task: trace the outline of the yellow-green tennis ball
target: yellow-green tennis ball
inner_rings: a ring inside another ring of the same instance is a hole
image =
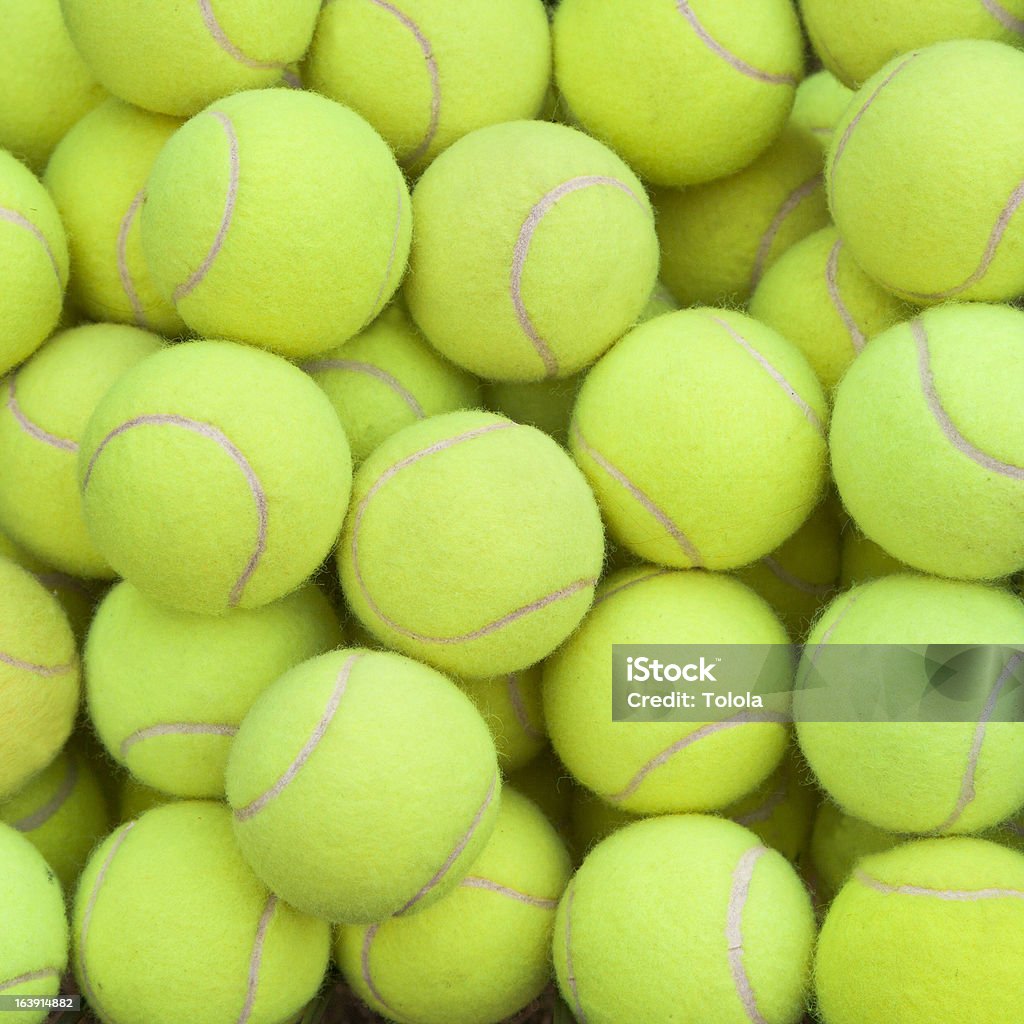
[[[300,91],[277,89],[241,93],[218,101],[180,127],[160,152],[147,183],[141,222],[142,249],[155,285],[196,333],[264,346],[293,359],[331,350],[361,330],[380,312],[399,284],[406,265],[411,231],[408,187],[385,141],[358,115],[328,99]]]
[[[497,749],[499,764],[504,772],[514,771],[529,762],[544,749],[547,739],[542,707],[540,666],[534,666],[521,671],[484,678],[455,680],[459,686],[473,702],[489,727]]]
[[[135,105],[152,111],[182,117],[190,116],[218,98],[243,90],[264,88],[280,81],[288,66],[301,58],[311,40],[319,7],[317,0],[200,0],[188,3],[155,6],[143,0],[60,0],[70,36],[89,69],[111,93]]]
[[[753,161],[783,129],[803,67],[803,46],[796,14],[789,2],[773,0],[751,6],[736,0],[633,0],[609,4],[603,0],[565,0],[558,7],[553,26],[556,82],[567,104],[583,127],[617,151],[645,178],[657,184],[677,187],[703,182],[731,174]]]
[[[118,825],[139,817],[152,808],[175,802],[179,799],[172,795],[142,784],[126,771],[121,779],[118,794]]]
[[[479,383],[467,373],[438,354],[421,335],[400,303],[396,302],[383,311],[367,329],[337,348],[328,351],[303,365],[329,397],[346,432],[355,462],[360,463],[383,441],[405,426],[427,417],[457,410],[475,408],[480,404]]]
[[[1008,818],[1024,804],[1024,726],[1012,720],[991,720],[1000,699],[1021,678],[1020,659],[999,651],[972,680],[975,691],[984,693],[992,708],[980,708],[976,720],[948,721],[830,721],[807,712],[815,707],[798,689],[794,702],[798,744],[821,786],[845,812],[886,830],[913,833],[978,832]],[[892,690],[889,698],[911,700],[932,686],[928,659],[900,653],[904,645],[1024,645],[1024,604],[1012,593],[976,584],[912,575],[885,577],[856,587],[837,598],[820,618],[808,638],[798,684],[820,655],[818,645],[892,645],[891,653],[874,655]],[[827,659],[818,672],[829,672]]]
[[[737,568],[772,552],[800,526],[820,499],[826,480],[826,401],[815,375],[802,354],[776,332],[739,313],[715,309],[693,309],[660,316],[630,332],[590,370],[581,389],[570,429],[570,448],[597,495],[612,538],[645,560],[678,567]]]
[[[7,152],[0,150],[0,271],[4,284],[0,300],[0,373],[4,373],[31,355],[54,329],[61,314],[68,275],[68,251],[65,231],[53,201],[43,186],[26,167]]]
[[[578,1020],[594,1024],[620,1024],[628,1019],[653,1024],[702,1022],[706,1024],[795,1024],[804,1014],[815,926],[810,901],[799,877],[781,854],[762,845],[754,834],[731,821],[691,814],[648,819],[622,828],[592,850],[568,886],[557,911],[553,949],[558,986]],[[653,949],[672,950],[666,957],[645,955]]]
[[[854,363],[836,391],[830,440],[833,473],[845,507],[864,534],[902,562],[931,574],[968,579],[997,579],[1024,568],[1024,336],[1024,312],[1003,306],[948,304],[877,336]]]
[[[73,634],[59,603],[33,576],[12,561],[0,557],[0,751],[0,800],[19,791],[57,756],[71,732],[79,702],[79,667]]]
[[[243,722],[231,750],[227,768],[227,799],[232,809],[236,840],[254,870],[274,892],[300,909],[335,922],[369,923],[423,908],[457,886],[492,833],[499,805],[500,781],[493,740],[473,704],[450,680],[424,665],[392,653],[348,649],[316,657],[287,672],[261,695]]]
[[[1024,293],[1024,219],[1020,169],[1012,155],[1024,147],[1024,51],[991,41],[959,41],[939,44],[898,57],[864,84],[836,128],[826,167],[830,206],[835,225],[858,265],[887,289],[917,304],[938,303],[950,299],[1001,301]],[[946,102],[936,104],[936,95],[946,95]]]
[[[591,848],[617,830],[638,820],[639,816],[623,809],[603,799],[593,792],[582,787],[576,787],[572,794],[570,817],[570,829],[572,845],[578,861],[582,861]]]
[[[53,567],[79,577],[111,577],[115,573],[90,538],[83,515],[77,468],[79,445],[93,412],[110,387],[127,371],[163,347],[160,337],[127,325],[93,324],[64,331],[54,336],[3,382],[0,412],[0,525],[23,545]]]
[[[347,605],[376,637],[391,647],[464,678],[516,672],[542,660],[576,628],[590,606],[603,557],[603,532],[594,496],[569,456],[550,438],[535,429],[482,411],[450,413],[416,423],[389,438],[365,461],[356,474],[351,507],[337,555]]]
[[[769,267],[796,242],[829,223],[822,173],[820,145],[791,124],[787,126],[777,140],[752,163],[731,176],[693,187],[657,192],[654,199],[662,255],[661,276],[681,305],[744,305]]]
[[[411,314],[431,343],[448,358],[485,379],[519,381],[570,376],[593,361],[634,323],[647,302],[658,276],[658,247],[650,203],[639,179],[610,149],[573,128],[539,121],[518,121],[479,129],[456,142],[421,177],[413,193],[414,233],[406,295]]]
[[[537,116],[552,74],[548,18],[541,0],[461,0],[457,5],[441,0],[331,0],[323,6],[304,68],[307,86],[357,111],[381,133],[403,164],[413,172],[420,171],[443,150],[467,133],[487,125]]]
[[[88,318],[132,324],[171,336],[185,332],[184,324],[169,301],[158,292],[143,258],[141,239],[141,212],[145,197],[145,184],[157,155],[182,121],[133,107],[112,97],[81,119],[61,140],[48,164],[44,179],[67,229],[71,268],[69,299]]]
[[[717,721],[612,721],[610,705],[612,690],[612,647],[617,644],[718,644],[787,645],[789,640],[781,624],[764,601],[734,578],[697,572],[685,573],[645,566],[615,574],[601,586],[593,609],[579,630],[544,665],[543,694],[545,715],[554,750],[579,782],[615,805],[635,813],[671,813],[722,809],[750,792],[778,766],[786,747],[789,732],[781,715],[768,711],[747,710]],[[790,663],[784,650],[778,659],[764,666],[778,688],[789,688]]]
[[[909,567],[891,556],[881,547],[865,537],[852,524],[843,532],[842,540],[840,585],[844,589],[885,576],[909,572]]]
[[[539,754],[522,767],[508,772],[505,777],[506,784],[528,798],[538,806],[562,837],[567,839],[570,829],[571,808],[574,796],[579,787],[566,768],[547,745]]]
[[[827,71],[823,70],[809,76],[797,87],[791,118],[794,125],[817,140],[822,149],[827,151],[832,139],[835,127],[841,118],[853,96],[853,91]]]
[[[824,1024],[855,1024],[883,1020],[896,1024],[953,1024],[1010,1021],[1019,1018],[1021,969],[1024,964],[1024,855],[978,839],[948,838],[919,841],[864,859],[834,901],[826,917],[818,941],[814,971],[818,1009]]]
[[[331,550],[339,533],[350,490],[351,461],[344,432],[326,396],[305,374],[278,356],[226,342],[200,341],[172,346],[147,359],[122,376],[103,398],[90,420],[80,445],[79,474],[87,525],[94,544],[116,570],[152,599],[185,611],[218,614],[232,607],[255,608],[287,594],[307,579]]]
[[[265,887],[247,867],[233,840],[230,813],[221,803],[188,801],[159,807],[118,828],[93,853],[79,881],[72,919],[72,956],[75,975],[90,1009],[106,1024],[168,1024],[184,1020],[245,1021],[249,1024],[271,1024],[294,1019],[321,986],[329,958],[330,934],[329,925],[298,912]]]
[[[178,611],[151,601],[128,582],[121,582],[101,602],[90,631],[84,658],[89,716],[109,755],[145,784],[184,797],[222,797],[224,790],[224,773],[230,746],[241,722],[261,692],[292,666],[340,645],[343,639],[336,615],[323,592],[311,583],[276,601],[255,609],[234,609],[219,618]]]
[[[394,1021],[421,1024],[477,1024],[508,1019],[541,993],[550,980],[550,961],[555,912],[571,873],[566,847],[542,812],[521,794],[505,790],[493,833],[466,877],[448,895],[416,915],[393,918],[367,926],[341,925],[335,944],[335,959],[350,986],[370,1007]]]
[[[57,996],[68,958],[68,926],[60,884],[42,856],[24,836],[14,829],[0,822],[0,921],[0,992],[4,997],[31,996]],[[50,1017],[47,1009],[9,1013],[10,1019],[18,1024],[41,1024]]]
[[[110,808],[95,769],[73,741],[56,759],[14,796],[0,804],[0,820],[24,834],[39,851],[56,874],[66,894],[72,894],[79,875],[93,847],[109,830],[112,823]]]

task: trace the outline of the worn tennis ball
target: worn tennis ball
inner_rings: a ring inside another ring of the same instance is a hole
[[[1024,386],[1024,312],[1003,306],[948,304],[877,336],[857,359],[836,391],[830,440],[833,471],[843,503],[862,532],[899,560],[928,573],[958,578],[997,579],[1024,568]]]
[[[853,91],[827,71],[823,70],[807,77],[797,88],[791,118],[793,124],[817,140],[822,149],[827,152],[836,126],[853,96]]]
[[[335,0],[324,5],[304,68],[307,86],[355,110],[380,132],[402,163],[413,173],[421,170],[443,150],[469,132],[487,125],[537,116],[551,77],[550,37],[547,14],[541,0],[462,0],[457,6],[442,0],[404,0],[376,3]]]
[[[843,531],[842,538],[840,583],[842,590],[884,576],[909,572],[909,567],[891,556],[881,547],[866,537],[851,524]]]
[[[247,867],[233,840],[230,812],[220,803],[187,800],[156,808],[118,828],[95,850],[80,879],[72,919],[72,956],[75,976],[92,1010],[105,1022],[124,1024],[166,1024],[183,1020],[244,1020],[257,1024],[292,1020],[319,989],[327,967],[330,941],[329,925],[302,914],[267,889]]]
[[[219,618],[183,612],[153,602],[128,582],[122,582],[107,594],[97,610],[84,655],[90,718],[109,755],[145,784],[182,797],[222,797],[229,749],[241,722],[260,693],[288,669],[309,658],[341,645],[342,635],[337,618],[324,593],[311,583],[276,601],[255,609],[234,609]]]
[[[959,41],[942,43],[898,57],[865,83],[837,126],[825,169],[831,212],[842,239],[861,268],[890,291],[922,305],[954,299],[992,301],[1011,299],[1024,292],[1024,217],[1017,213],[1022,203],[1020,169],[1011,155],[1024,147],[1024,51],[992,41]],[[948,82],[957,82],[956,92],[948,93]]]
[[[821,498],[826,479],[826,403],[816,377],[801,353],[773,330],[739,313],[715,309],[692,309],[660,316],[630,332],[590,370],[579,394],[570,431],[570,448],[598,497],[612,538],[645,560],[678,567],[737,568],[770,553],[795,532]]]
[[[265,88],[281,80],[289,66],[302,56],[311,40],[319,7],[317,0],[198,0],[194,3],[155,6],[142,0],[60,0],[72,41],[91,71],[111,93],[135,105],[164,114],[187,118],[218,98],[247,89]]]
[[[149,597],[178,609],[216,615],[232,607],[255,608],[285,595],[306,580],[332,548],[339,533],[350,490],[351,461],[344,433],[328,398],[303,372],[275,355],[225,342],[201,341],[172,346],[143,361],[119,379],[99,403],[82,438],[79,455],[79,476],[87,525],[94,544],[116,570]]]
[[[540,666],[533,666],[524,670],[503,675],[472,679],[458,679],[457,683],[475,705],[489,727],[497,749],[499,764],[504,772],[515,771],[536,757],[546,745],[547,735],[543,717]]]
[[[570,876],[570,862],[564,844],[538,807],[513,790],[505,790],[493,833],[467,875],[451,893],[418,914],[392,918],[370,925],[341,925],[335,943],[335,959],[351,987],[368,1005],[391,1020],[431,1024],[471,1024],[508,1019],[538,996],[549,982],[551,946],[555,912]]]
[[[595,1024],[615,1024],[627,1020],[642,1020],[651,1024],[690,1021],[724,1024],[758,1021],[768,1024],[795,1024],[804,1014],[815,928],[810,899],[798,875],[781,854],[764,846],[752,832],[730,821],[708,816],[690,815],[647,819],[621,829],[590,851],[559,904],[553,947],[558,987],[577,1018]],[[649,949],[672,949],[672,956],[661,958],[637,954]]]
[[[452,682],[430,668],[396,654],[351,648],[313,658],[284,674],[260,696],[244,720],[230,752],[226,780],[236,839],[249,864],[271,889],[298,909],[335,922],[369,923],[421,909],[457,886],[492,833],[499,804],[500,780],[493,741],[480,714]]]
[[[590,605],[603,557],[603,533],[597,505],[582,475],[559,445],[539,431],[485,412],[455,412],[418,422],[388,439],[361,465],[355,480],[352,504],[337,555],[342,585],[349,607],[379,641],[459,676],[480,677],[519,671],[543,659],[577,627]]]
[[[592,362],[630,327],[642,313],[658,277],[658,246],[650,203],[639,179],[610,149],[573,128],[539,121],[519,121],[478,129],[449,148],[422,176],[413,193],[414,228],[409,277],[404,291],[411,314],[428,339],[442,354],[479,376],[492,380],[525,381],[570,376]]]
[[[1011,1020],[1019,1013],[1018,986],[1024,955],[1024,855],[972,837],[919,840],[862,860],[829,909],[816,947],[815,978],[818,1008],[824,1024],[859,1024],[871,1020],[885,1020],[897,1024],[956,1024],[968,1020],[992,1022]]]
[[[411,232],[408,187],[387,145],[359,115],[323,97],[291,89],[248,91],[218,101],[184,124],[168,141],[154,163],[141,216],[142,251],[157,288],[196,333],[263,346],[291,358],[302,358],[332,349],[367,326],[394,293],[405,269]]]

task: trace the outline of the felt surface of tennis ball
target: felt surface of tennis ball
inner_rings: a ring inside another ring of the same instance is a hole
[[[822,149],[827,151],[835,129],[853,95],[853,91],[827,71],[823,70],[811,75],[800,84],[796,91],[791,117],[793,124],[817,140]]]
[[[539,431],[488,413],[473,411],[437,416],[406,428],[379,446],[357,472],[351,508],[337,554],[342,584],[348,605],[375,636],[388,645],[459,676],[486,676],[518,671],[544,658],[573,631],[589,608],[603,557],[603,533],[595,500],[581,473],[555,442]]]
[[[488,725],[495,742],[500,766],[504,772],[514,771],[526,764],[539,754],[544,747],[547,739],[542,707],[540,666],[533,666],[524,670],[503,675],[481,678],[455,680],[474,704]]]
[[[351,461],[344,433],[327,397],[300,369],[269,353],[225,342],[200,341],[173,346],[140,363],[109,390],[91,418],[79,450],[79,471],[87,526],[94,543],[113,567],[151,598],[181,610],[217,614],[231,607],[258,607],[294,590],[316,569],[337,539],[350,489]]]
[[[384,140],[354,112],[315,94],[277,89],[245,92],[217,101],[176,131],[157,158],[147,184],[147,198],[141,214],[142,249],[156,287],[196,333],[255,344],[295,359],[332,349],[365,327],[381,310],[398,285],[406,265],[411,231],[408,188]]]
[[[908,566],[894,558],[878,545],[864,536],[851,524],[842,534],[841,570],[840,583],[843,589],[884,576],[910,572]]]

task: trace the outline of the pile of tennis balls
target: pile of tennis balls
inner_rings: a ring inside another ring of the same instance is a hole
[[[387,1020],[410,1024],[870,1024],[1001,1024],[1020,1018],[1024,958],[1024,725],[992,713],[1024,673],[1024,0],[324,0],[21,0],[5,5],[0,48],[0,998],[76,993],[103,1024],[271,1024]],[[613,644],[796,644],[806,660],[827,644],[994,645],[990,702],[977,722],[835,723],[750,712],[708,723],[611,721]],[[0,1015],[23,1024],[48,1019],[37,1005]]]

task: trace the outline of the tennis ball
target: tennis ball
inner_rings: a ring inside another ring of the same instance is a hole
[[[324,4],[304,69],[308,87],[354,109],[379,131],[401,161],[412,172],[420,171],[438,154],[462,136],[487,125],[537,116],[552,74],[547,12],[540,0],[463,0],[455,6],[442,0],[400,0],[396,3],[367,3],[337,0]]]
[[[506,772],[522,767],[539,754],[546,744],[546,729],[544,724],[541,694],[541,673],[539,665],[524,670],[487,678],[455,680],[459,686],[471,700],[486,722],[494,739],[501,768]]]
[[[404,289],[410,312],[430,342],[445,356],[481,377],[493,380],[526,381],[570,376],[593,361],[633,324],[646,305],[658,275],[658,248],[651,207],[641,182],[611,150],[573,128],[537,121],[518,121],[480,129],[454,143],[421,177],[413,193],[414,228],[409,277]]]
[[[909,567],[897,560],[851,525],[842,533],[841,565],[840,586],[844,589],[885,576],[909,572]]]
[[[361,462],[383,441],[403,427],[429,416],[479,406],[479,383],[467,373],[439,355],[423,338],[400,303],[396,302],[383,311],[367,329],[338,347],[303,365],[329,397],[346,432],[355,462]]]
[[[1019,1015],[1020,966],[1024,963],[1024,855],[978,839],[948,838],[918,841],[862,860],[854,875],[837,896],[825,919],[817,945],[815,976],[818,1008],[824,1024],[862,1024],[873,1019],[899,1024],[959,1024],[964,1021],[1010,1021]]]
[[[766,272],[751,297],[749,308],[750,315],[778,331],[804,353],[826,391],[832,391],[857,356],[872,338],[910,315],[910,308],[867,276],[854,261],[835,228],[829,227],[815,232],[793,245]]]
[[[41,855],[23,835],[0,822],[0,919],[5,923],[0,932],[0,992],[4,997],[57,995],[68,958],[68,927],[60,885]],[[10,1013],[11,1019],[21,1024],[40,1024],[50,1016],[47,1009]]]
[[[203,616],[158,605],[125,581],[109,592],[97,610],[85,652],[88,710],[94,727],[111,757],[149,786],[183,797],[221,797],[224,791],[224,773],[230,746],[243,718],[261,692],[290,667],[341,644],[342,638],[338,620],[325,595],[311,583],[276,601],[255,609],[234,609],[220,617]]]
[[[59,332],[4,381],[0,423],[0,461],[5,469],[0,478],[0,524],[23,545],[53,567],[77,576],[110,577],[114,572],[91,540],[84,521],[77,469],[79,445],[93,411],[111,386],[128,370],[161,349],[162,341],[155,335],[126,325],[92,324]]]
[[[501,789],[494,744],[480,715],[453,683],[431,669],[396,654],[351,648],[313,658],[284,674],[260,696],[242,723],[229,755],[226,786],[237,842],[250,865],[271,889],[299,909],[336,922],[367,923],[424,908],[460,883],[495,827]]]
[[[822,70],[811,75],[797,87],[791,118],[793,124],[816,139],[822,148],[827,151],[832,139],[835,127],[853,96],[853,91],[827,71]]]
[[[508,772],[505,777],[506,784],[535,803],[563,838],[569,838],[571,809],[575,795],[580,789],[568,771],[551,750],[549,746],[545,746],[539,754],[522,767]]]
[[[817,780],[843,811],[882,829],[911,833],[976,832],[999,823],[1024,805],[1024,749],[1021,722],[992,720],[1002,694],[1012,692],[1015,677],[1020,679],[1022,658],[1001,651],[977,668],[971,684],[988,696],[975,721],[827,720],[807,712],[817,706],[798,690],[793,701],[798,743]],[[908,645],[1024,645],[1024,603],[1009,592],[974,584],[909,575],[884,577],[854,588],[837,598],[818,621],[808,638],[797,686],[806,678],[825,645],[894,645],[889,653],[878,647],[871,663],[885,681],[890,700],[910,699],[935,687],[928,658],[900,652]],[[827,659],[818,672],[829,673]]]
[[[224,342],[200,341],[173,346],[143,361],[120,378],[99,403],[80,442],[79,471],[86,521],[93,542],[114,568],[149,597],[179,610],[218,614],[231,607],[257,608],[295,589],[316,569],[337,539],[350,489],[351,462],[344,433],[326,396],[301,370],[266,352]]]
[[[785,629],[762,599],[733,578],[702,573],[682,573],[645,566],[613,575],[602,584],[593,609],[579,630],[545,664],[542,690],[548,731],[556,753],[578,781],[614,805],[635,813],[672,813],[723,808],[750,792],[777,767],[789,737],[783,716],[770,711],[745,710],[716,722],[612,721],[609,704],[612,691],[612,646],[618,644],[788,645]],[[778,659],[764,666],[764,679],[776,679],[780,689],[789,687],[790,658],[782,648]],[[723,674],[715,682],[725,686],[728,677]]]
[[[42,855],[56,874],[65,892],[72,893],[78,877],[93,847],[108,831],[112,823],[110,810],[96,771],[73,740],[47,767],[14,796],[0,804],[0,820],[24,834]]]
[[[118,828],[94,851],[79,881],[72,919],[72,957],[75,975],[85,999],[102,1021],[124,1024],[170,1024],[181,1020],[240,1021],[267,1024],[293,1019],[318,991],[327,967],[330,942],[329,925],[300,913],[267,890],[247,867],[233,840],[230,813],[223,805],[205,801],[186,801],[159,807]]]
[[[7,152],[0,150],[0,267],[3,273],[4,286],[0,301],[0,373],[5,373],[33,353],[54,329],[61,314],[68,274],[68,252],[65,231],[53,202],[46,190],[27,168]]]
[[[891,291],[920,305],[952,299],[995,301],[1014,298],[1024,292],[1024,217],[1017,213],[1022,201],[1019,167],[1010,155],[1024,148],[1024,51],[988,40],[941,43],[897,58],[865,83],[837,126],[825,169],[831,212],[840,234],[861,269]],[[948,94],[947,102],[936,104],[935,96]],[[949,93],[948,83],[957,82],[956,92]]]
[[[661,316],[631,331],[588,373],[575,406],[569,446],[596,493],[613,540],[647,560],[677,567],[737,568],[770,553],[795,532],[821,498],[826,476],[825,425],[828,410],[817,379],[802,354],[776,332],[739,313],[713,309],[693,309]]]
[[[508,1019],[539,995],[550,980],[550,961],[555,912],[570,875],[569,857],[562,841],[536,805],[514,791],[504,791],[493,834],[466,876],[447,896],[419,913],[368,925],[341,925],[335,943],[335,959],[350,986],[369,1006],[390,1020],[432,1024],[470,1024]]]
[[[833,473],[845,507],[863,533],[897,559],[931,574],[970,579],[997,579],[1024,568],[1024,318],[1024,312],[1002,306],[948,304],[877,336],[857,359],[836,391],[830,439]]]
[[[171,336],[184,333],[184,323],[169,302],[158,292],[142,255],[140,213],[145,199],[145,183],[160,150],[181,124],[179,120],[139,109],[112,97],[81,119],[61,140],[48,164],[44,179],[67,229],[71,270],[69,297],[81,312],[92,319],[128,323]]]
[[[751,163],[781,131],[792,106],[795,87],[803,73],[803,45],[795,11],[786,0],[772,0],[752,6],[739,0],[633,0],[612,4],[596,0],[562,0],[553,24],[556,82],[570,109],[585,129],[607,143],[648,180],[660,185],[681,186],[704,182],[728,175]]]
[[[543,659],[574,630],[589,608],[603,557],[603,533],[596,503],[581,473],[556,443],[538,430],[476,410],[433,417],[401,430],[378,447],[355,474],[352,505],[336,556],[347,604],[371,633],[387,645],[459,676],[480,677],[518,671]]]
[[[773,144],[751,164],[727,178],[680,190],[662,190],[654,198],[662,256],[661,275],[680,305],[744,305],[768,268],[793,244],[829,223],[822,175],[820,145],[790,124]]]
[[[175,796],[147,786],[139,782],[126,771],[120,781],[118,796],[118,825],[139,817],[148,810],[179,800]]]
[[[406,266],[411,230],[408,187],[387,145],[360,117],[330,100],[305,92],[277,89],[241,93],[219,101],[183,125],[165,145],[152,167],[141,217],[141,246],[155,285],[191,328],[200,334],[251,343],[296,359],[330,350],[358,332],[378,314],[396,289]]]
[[[809,897],[794,870],[781,854],[762,845],[755,835],[735,823],[708,816],[688,815],[647,819],[622,828],[591,851],[566,890],[557,912],[553,948],[558,987],[578,1020],[596,1024],[641,1020],[649,1024],[676,1022],[795,1024],[803,1016],[815,925]],[[672,950],[667,958],[637,954],[649,949]]]
[[[0,558],[0,721],[3,735],[0,744],[0,800],[14,795],[55,759],[71,732],[79,701],[79,668],[73,635],[59,603],[26,571],[6,558]]]
[[[194,3],[154,6],[141,0],[60,0],[70,36],[90,70],[111,93],[135,105],[157,112],[182,117],[192,115],[213,101],[240,90],[264,88],[280,81],[288,66],[302,57],[311,39],[319,7],[318,0],[198,0]]]

